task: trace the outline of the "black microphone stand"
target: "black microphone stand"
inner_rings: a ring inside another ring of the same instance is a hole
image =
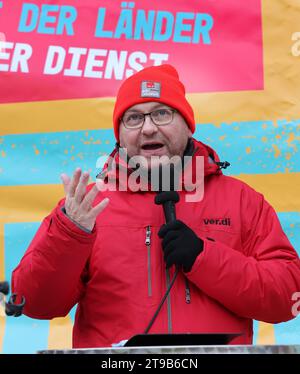
[[[17,302],[19,296],[15,293],[11,294],[9,298],[8,302],[5,302],[5,298],[3,298],[9,294],[9,283],[5,281],[4,282],[0,282],[0,300],[1,304],[3,300],[3,302],[5,307],[5,313],[7,316],[11,316],[18,317],[22,315],[23,308],[25,304],[25,300],[24,296],[21,296],[21,298],[20,302]]]

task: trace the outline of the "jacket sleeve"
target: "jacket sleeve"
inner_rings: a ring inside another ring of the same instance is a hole
[[[91,251],[96,238],[96,229],[89,233],[83,231],[67,218],[62,211],[64,200],[62,200],[49,216],[44,219],[41,225],[21,261],[17,267],[13,272],[12,279],[12,291],[21,295],[25,296],[26,301],[23,313],[33,318],[48,319],[56,317],[65,316],[78,301],[84,288],[84,278],[86,274],[86,268]]]
[[[220,242],[215,242],[208,240],[204,240],[204,250],[197,258],[190,272],[186,275],[198,288],[236,314],[242,317],[264,321],[270,323],[277,323],[289,320],[295,317],[292,312],[293,302],[292,297],[294,293],[300,291],[300,264],[298,256],[283,231],[274,209],[264,200],[263,196],[249,187],[241,198],[242,204],[241,214],[242,226],[242,246],[241,250],[234,249]]]

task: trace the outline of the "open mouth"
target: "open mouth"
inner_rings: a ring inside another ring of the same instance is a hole
[[[140,147],[144,150],[156,150],[162,148],[164,145],[160,143],[153,143],[149,144],[145,144],[141,146],[143,147]]]

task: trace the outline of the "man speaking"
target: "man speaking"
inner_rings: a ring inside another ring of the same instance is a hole
[[[113,117],[113,124],[117,144],[96,183],[88,186],[89,174],[77,168],[71,178],[63,174],[62,179],[66,195],[42,224],[13,275],[13,291],[26,297],[25,314],[33,318],[48,319],[67,315],[74,305],[78,303],[73,333],[73,347],[107,347],[145,331],[153,333],[240,333],[232,342],[236,344],[252,344],[252,319],[273,323],[278,323],[292,319],[292,295],[300,289],[300,264],[298,256],[284,233],[274,210],[265,200],[263,196],[241,181],[222,174],[221,168],[228,165],[221,162],[214,150],[192,137],[195,127],[194,112],[185,97],[185,89],[174,67],[163,65],[146,68],[124,81],[118,92]],[[153,174],[160,176],[159,170],[175,156],[175,189],[179,201],[175,201],[176,215],[166,223],[165,213],[157,198],[160,188],[152,188]],[[204,193],[201,199],[188,199],[192,192],[185,180],[185,173],[197,175],[197,158],[202,159],[203,178],[191,178],[195,186],[202,186]],[[139,171],[140,189],[127,183]],[[117,188],[108,188],[113,179]],[[137,156],[141,165],[131,160]],[[190,162],[183,162],[187,156]]]

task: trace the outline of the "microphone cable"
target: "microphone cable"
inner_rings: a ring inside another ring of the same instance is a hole
[[[147,334],[151,328],[157,317],[165,301],[168,296],[175,281],[179,271],[178,267],[177,266],[173,277],[166,292],[161,301],[158,307],[148,325],[144,332],[144,334]]]

